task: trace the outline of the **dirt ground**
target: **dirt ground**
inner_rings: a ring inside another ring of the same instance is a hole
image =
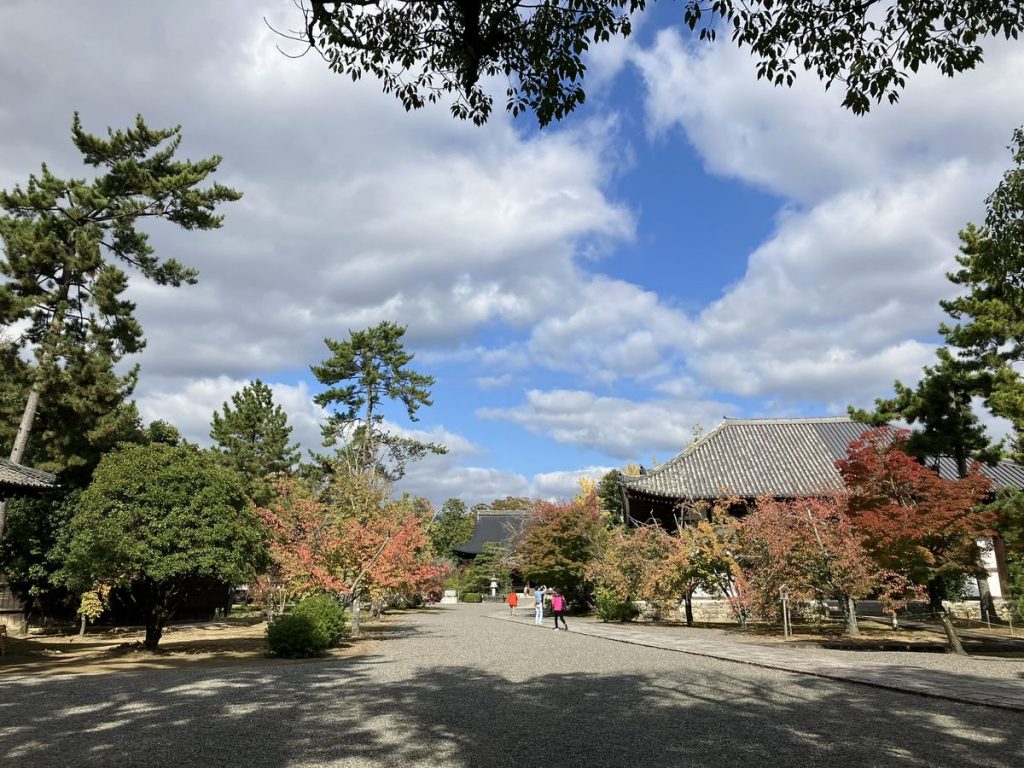
[[[0,678],[9,674],[51,675],[56,674],[100,674],[147,669],[290,664],[303,663],[303,660],[267,658],[265,640],[266,622],[254,623],[224,621],[174,626],[166,628],[156,653],[141,648],[144,631],[91,632],[84,637],[73,635],[31,635],[27,637],[9,637],[6,656],[0,657]],[[375,641],[380,640],[394,622],[394,618],[381,621],[363,623],[361,636],[327,652],[326,658],[346,658],[371,652]]]

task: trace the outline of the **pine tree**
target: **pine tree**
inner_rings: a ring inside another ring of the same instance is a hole
[[[138,223],[147,219],[161,219],[190,230],[219,228],[222,218],[214,213],[219,203],[240,199],[240,193],[216,183],[206,189],[199,186],[219,167],[220,156],[194,162],[173,160],[181,141],[181,129],[150,130],[140,115],[130,129],[109,131],[106,139],[86,133],[76,112],[72,125],[72,140],[87,165],[99,170],[93,179],[60,179],[44,164],[39,176],[30,175],[27,185],[0,193],[0,236],[5,250],[0,265],[0,325],[28,322],[28,330],[19,343],[34,345],[35,357],[30,386],[11,453],[11,461],[23,459],[39,408],[45,396],[69,383],[67,371],[75,371],[94,382],[102,381],[106,399],[116,394],[122,402],[134,386],[134,370],[117,382],[111,378],[114,365],[125,355],[139,351],[144,344],[142,330],[134,315],[135,304],[123,297],[129,278],[119,265],[126,265],[157,284],[175,286],[196,281],[197,272],[172,259],[160,261]],[[96,393],[76,389],[70,396],[87,403]],[[0,533],[2,537],[4,508],[0,508]]]
[[[948,276],[952,282],[967,289],[968,294],[939,303],[956,323],[939,327],[950,345],[959,349],[961,357],[983,376],[985,401],[992,412],[1010,420],[1014,425],[1017,437],[1016,450],[1018,456],[1024,456],[1024,379],[1014,365],[1024,361],[1024,128],[1014,131],[1012,150],[1015,166],[1006,172],[1002,180],[986,201],[987,209],[984,227],[969,224],[960,234],[961,250],[957,260],[962,268]]]
[[[210,436],[215,442],[215,448],[229,465],[245,479],[250,496],[260,505],[267,504],[273,492],[267,476],[290,473],[299,459],[298,445],[288,445],[292,429],[287,423],[287,415],[280,405],[274,405],[271,389],[260,380],[256,380],[231,396],[231,406],[226,401],[222,406],[222,413],[213,412]]]
[[[879,427],[897,420],[921,427],[907,438],[905,451],[926,462],[932,462],[942,455],[954,458],[960,478],[967,476],[972,459],[991,463],[999,460],[1000,448],[992,444],[973,410],[971,400],[983,388],[983,377],[972,371],[970,366],[957,359],[944,347],[937,351],[938,365],[924,368],[924,375],[916,388],[910,388],[898,381],[894,382],[895,398],[875,400],[875,412],[850,408],[849,413],[855,420]]]
[[[448,450],[443,446],[400,436],[385,429],[382,409],[388,401],[398,401],[404,406],[409,420],[416,421],[418,408],[431,405],[430,388],[434,382],[434,378],[406,368],[415,355],[406,351],[401,341],[407,328],[385,321],[367,330],[351,332],[349,341],[324,340],[333,355],[319,365],[310,366],[314,376],[328,388],[313,398],[318,405],[335,409],[323,427],[324,445],[329,447],[341,444],[338,455],[355,469],[393,481],[402,477],[408,463],[422,458],[429,453],[442,454]]]

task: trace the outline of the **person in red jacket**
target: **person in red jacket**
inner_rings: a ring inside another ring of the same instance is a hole
[[[518,603],[518,597],[516,591],[510,591],[506,598],[506,602],[510,609],[510,615],[515,617],[516,610]]]
[[[558,623],[560,618],[563,626],[562,628],[567,631],[567,625],[564,616],[567,605],[565,598],[556,588],[553,592],[553,596],[551,601],[555,624],[554,628],[557,632],[559,628]]]

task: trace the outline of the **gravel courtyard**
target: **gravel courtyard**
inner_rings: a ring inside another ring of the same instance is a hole
[[[926,698],[487,619],[492,606],[459,606],[402,617],[386,642],[374,643],[369,654],[353,658],[228,669],[173,669],[92,676],[0,677],[0,758],[18,768],[72,766],[419,766],[702,766],[1013,766],[1024,765],[1024,718],[1020,713]]]

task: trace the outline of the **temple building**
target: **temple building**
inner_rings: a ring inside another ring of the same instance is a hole
[[[731,512],[742,517],[748,505],[761,496],[789,499],[842,489],[844,483],[834,462],[846,457],[849,444],[863,434],[868,427],[847,417],[788,419],[727,419],[709,433],[668,461],[633,477],[624,477],[621,484],[626,522],[634,526],[656,522],[672,531],[698,514],[699,503],[731,498],[738,500]],[[989,573],[988,585],[993,598],[1005,594],[1007,575],[1001,542],[997,539],[986,551],[985,566]],[[982,465],[982,472],[991,480],[993,492],[1008,487],[1024,487],[1024,466],[1007,461],[993,466]],[[954,460],[943,456],[937,463],[940,475],[950,480],[958,477]]]

